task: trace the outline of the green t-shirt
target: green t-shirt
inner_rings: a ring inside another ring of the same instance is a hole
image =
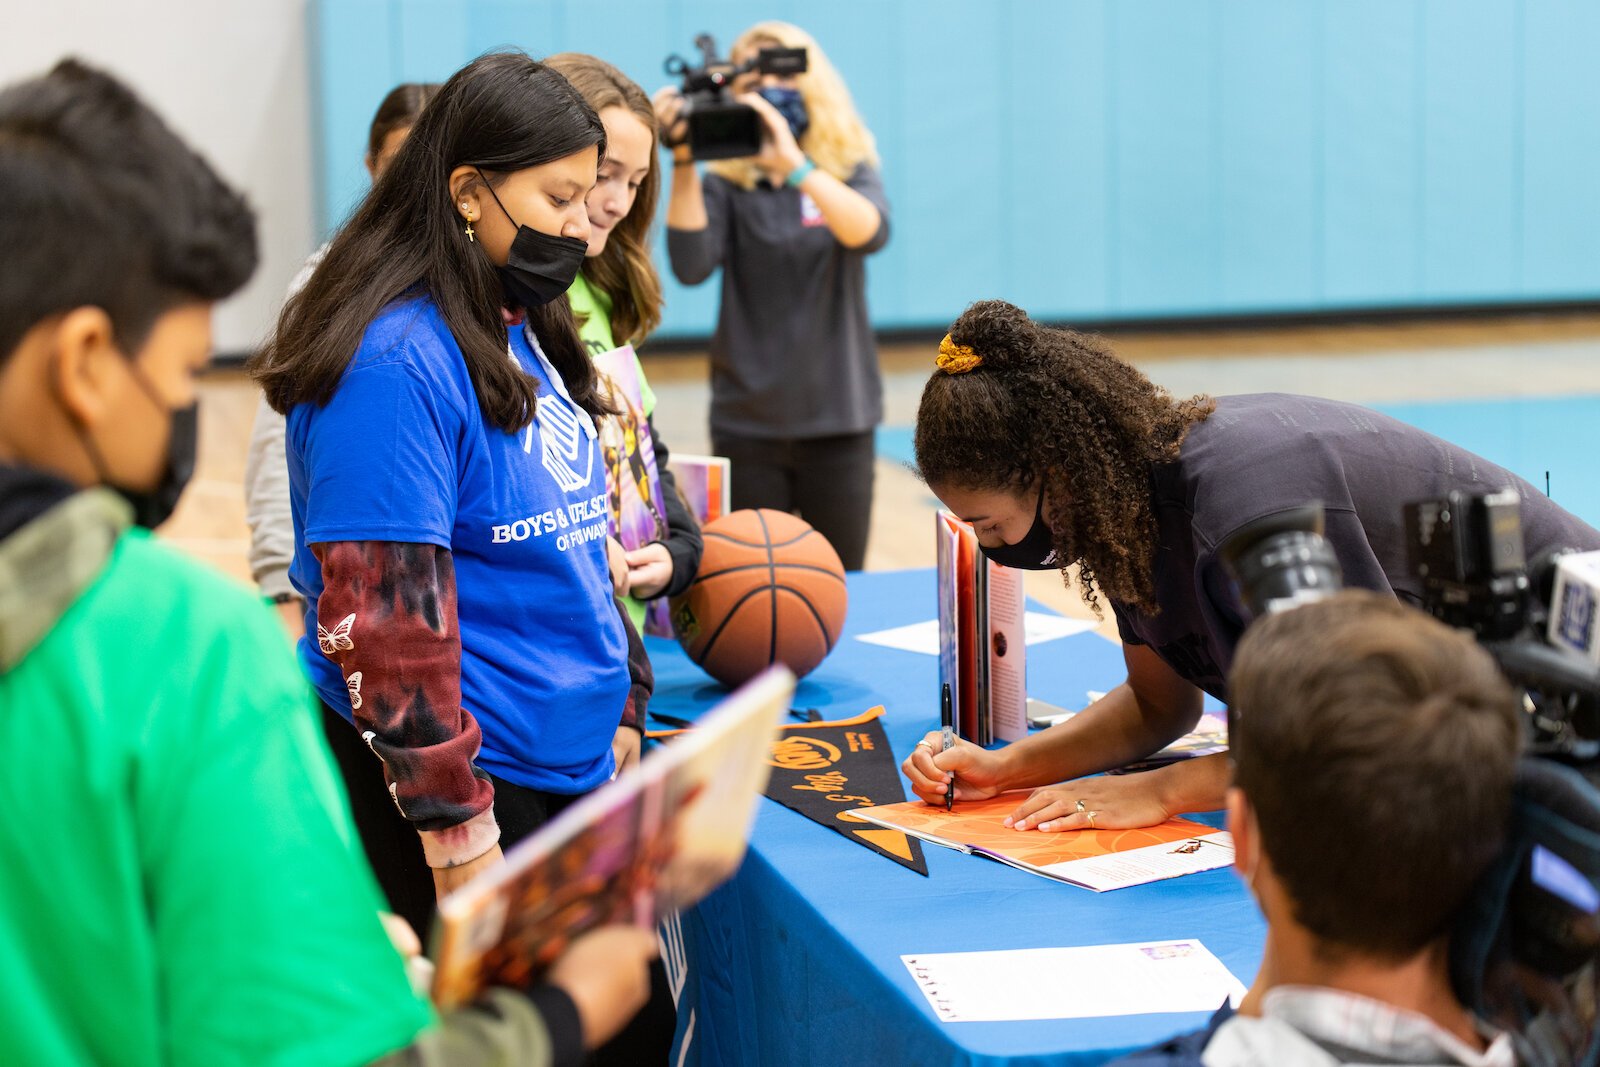
[[[594,287],[580,272],[567,294],[575,315],[580,321],[580,336],[591,358],[617,348],[610,322],[612,300],[608,294]],[[656,406],[656,398],[635,352],[636,370],[640,386],[642,407],[647,418],[652,415]],[[643,632],[646,603],[626,595],[622,598],[637,631]]]
[[[103,572],[14,669],[0,677],[0,914],[0,1059],[20,1064],[352,1065],[364,1063],[407,1044],[433,1021],[432,1009],[411,991],[403,965],[377,918],[380,896],[357,843],[302,676],[275,619],[250,594],[135,531],[120,538]]]

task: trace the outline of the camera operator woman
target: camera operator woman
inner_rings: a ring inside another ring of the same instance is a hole
[[[765,507],[797,512],[832,543],[847,569],[861,569],[865,557],[874,481],[874,429],[881,419],[881,378],[866,304],[865,259],[888,243],[888,213],[874,142],[839,75],[809,34],[784,22],[762,22],[738,37],[730,57],[737,67],[770,47],[805,48],[809,70],[794,76],[748,73],[735,80],[737,99],[755,109],[766,126],[760,155],[713,164],[703,180],[684,141],[683,98],[675,88],[656,94],[657,113],[673,153],[673,179],[668,210],[668,251],[673,272],[682,283],[695,286],[722,267],[720,314],[711,347],[712,389],[710,424],[713,450],[733,462],[732,503],[735,508]]]
[[[975,303],[951,326],[919,405],[915,442],[918,470],[949,510],[973,525],[984,553],[1004,566],[1063,571],[1076,564],[1080,591],[1094,608],[1109,600],[1122,638],[1128,680],[1072,719],[993,753],[966,743],[941,753],[937,732],[919,743],[903,767],[919,797],[941,803],[950,787],[958,800],[1036,786],[1010,817],[1016,830],[1145,827],[1179,813],[1219,809],[1230,777],[1226,754],[1195,758],[1149,772],[1060,783],[1145,758],[1194,727],[1206,693],[1226,701],[1228,669],[1248,618],[1217,555],[1241,526],[1318,501],[1346,584],[1420,603],[1421,581],[1411,573],[1402,520],[1403,505],[1460,490],[1477,494],[1509,487],[1519,492],[1527,555],[1558,547],[1600,549],[1600,535],[1511,473],[1441,439],[1368,409],[1310,397],[1272,394],[1174,399],[1093,337],[1039,325],[1013,305],[994,300]]]

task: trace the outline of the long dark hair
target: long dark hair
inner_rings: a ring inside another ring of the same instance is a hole
[[[936,370],[924,388],[916,422],[915,447],[918,470],[931,487],[946,485],[972,490],[1020,490],[1040,481],[1047,490],[1044,511],[1055,549],[1064,566],[1078,562],[1080,591],[1098,613],[1095,585],[1115,599],[1157,614],[1152,577],[1157,535],[1151,501],[1150,475],[1155,465],[1176,460],[1188,430],[1212,412],[1215,402],[1204,395],[1178,401],[1116,355],[1097,337],[1036,324],[1019,308],[1000,300],[973,303],[950,327],[950,342],[970,349],[981,362],[973,369]]]
[[[366,160],[370,166],[377,159],[387,138],[394,130],[413,126],[426,105],[438,92],[441,87],[438,83],[419,83],[410,82],[397,85],[382,100],[369,126]]]
[[[593,110],[561,75],[517,51],[484,54],[453,75],[425,108],[394,159],[334,239],[306,286],[286,303],[274,334],[249,367],[274,409],[285,414],[298,403],[328,403],[370,324],[391,302],[412,294],[426,294],[436,305],[461,350],[486,420],[509,432],[528,426],[536,414],[537,381],[508,358],[501,307],[505,296],[497,270],[480,246],[466,239],[447,180],[455,167],[477,166],[493,186],[515,171],[554,161],[595,145],[604,153],[604,128]],[[529,312],[529,323],[576,404],[597,415],[611,411],[577,331],[568,301],[563,297]]]
[[[632,209],[616,226],[601,254],[586,261],[583,271],[589,281],[612,298],[611,327],[616,342],[639,344],[660,324],[663,300],[660,280],[650,257],[650,233],[661,183],[659,155],[655,150],[657,122],[651,101],[641,88],[609,63],[588,54],[564,53],[546,58],[545,62],[566,77],[597,113],[612,105],[625,108],[649,129],[653,139],[648,172],[640,184]]]

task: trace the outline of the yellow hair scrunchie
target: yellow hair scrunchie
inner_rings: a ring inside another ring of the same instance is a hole
[[[966,373],[982,365],[985,360],[970,346],[955,343],[948,333],[940,343],[936,364],[938,368],[949,374],[959,374]]]

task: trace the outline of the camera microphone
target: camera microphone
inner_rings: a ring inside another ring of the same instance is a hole
[[[1600,605],[1600,551],[1577,552],[1568,551],[1549,560],[1553,567],[1553,585],[1547,602],[1550,606],[1546,638],[1553,647],[1575,653],[1591,663],[1600,666],[1600,635],[1597,631],[1597,609]]]

